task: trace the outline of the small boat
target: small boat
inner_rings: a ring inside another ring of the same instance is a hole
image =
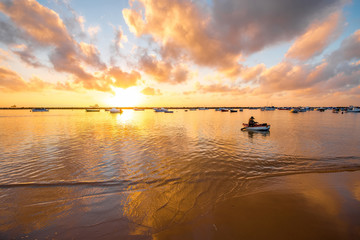
[[[238,111],[234,109],[230,109],[230,111],[231,113],[238,112]]]
[[[168,110],[164,108],[163,108],[154,108],[154,111],[157,112],[164,112]]]
[[[100,109],[86,109],[86,112],[100,112]]]
[[[332,112],[335,113],[339,113],[339,109],[333,109]]]
[[[175,111],[167,110],[165,111],[163,112],[165,113],[173,113]]]
[[[49,110],[45,108],[34,108],[30,111],[33,112],[49,112]]]
[[[347,112],[359,112],[360,114],[360,108],[350,108],[352,109],[348,109]]]
[[[196,111],[198,109],[196,108],[191,108],[188,110],[192,111]]]
[[[259,124],[255,124],[254,126],[249,127],[249,125],[244,123],[243,124],[244,127],[240,129],[243,130],[259,131],[269,131],[270,127],[271,126],[266,123]]]
[[[108,111],[111,113],[122,113],[123,112],[122,109],[113,108]]]
[[[293,108],[290,110],[290,113],[298,113],[299,111],[299,109]]]
[[[144,111],[146,109],[140,108],[135,108],[132,110],[137,111]]]
[[[229,110],[230,109],[223,108],[222,107],[221,112],[228,112]]]
[[[243,109],[239,109],[239,112],[243,112]]]

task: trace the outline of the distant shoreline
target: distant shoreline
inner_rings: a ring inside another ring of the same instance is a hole
[[[39,106],[35,107],[0,107],[0,110],[30,110],[36,108],[45,108],[51,110],[77,110],[96,109],[109,109],[113,108],[130,109],[147,109],[162,108],[160,107],[50,107]],[[212,109],[226,108],[230,109],[234,108],[235,109],[250,109],[254,110],[262,108],[263,107],[252,107],[232,106],[222,106],[220,107],[165,107],[163,108],[174,109],[197,109],[201,108]],[[347,108],[350,106],[337,106],[325,107],[318,106],[314,107],[310,107],[311,109],[318,108]],[[288,108],[298,108],[293,106]],[[279,107],[274,107],[277,108],[281,108]]]

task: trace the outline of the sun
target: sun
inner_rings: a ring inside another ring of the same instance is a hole
[[[109,105],[115,107],[131,107],[138,106],[143,100],[144,96],[145,95],[141,94],[139,87],[130,87],[126,89],[112,87],[113,92],[114,91],[115,95],[106,99],[105,102]]]

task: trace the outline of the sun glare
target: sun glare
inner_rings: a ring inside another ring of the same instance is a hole
[[[105,100],[108,105],[116,107],[131,107],[138,106],[142,101],[144,97],[140,92],[140,90],[136,87],[131,87],[126,89],[118,88],[112,88],[115,93],[115,95]]]

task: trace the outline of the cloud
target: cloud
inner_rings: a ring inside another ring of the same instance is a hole
[[[116,67],[113,67],[109,69],[107,73],[107,79],[111,79],[112,83],[111,82],[112,85],[117,87],[126,88],[136,85],[138,80],[142,77],[141,76],[138,72],[134,71],[130,72],[132,73],[123,72],[120,68]]]
[[[33,54],[33,49],[23,44],[19,45],[16,45],[12,48],[12,52],[19,57],[20,57],[20,59],[28,65],[35,67],[41,67],[44,65],[39,62],[39,61]]]
[[[9,92],[17,91],[15,92],[36,91],[40,91],[51,86],[51,84],[47,83],[36,77],[31,78],[28,82],[24,81],[24,79],[15,72],[2,66],[0,66],[0,90],[1,90]]]
[[[162,45],[162,52],[165,58],[177,58],[184,55],[190,60],[200,65],[207,66],[215,66],[225,70],[236,67],[239,64],[235,63],[239,56],[239,52],[235,52],[229,51],[223,47],[220,41],[212,36],[213,33],[207,28],[209,23],[206,15],[201,12],[196,4],[189,1],[175,0],[173,1],[162,0],[158,1],[140,1],[144,7],[142,10],[133,9],[123,9],[124,18],[130,29],[136,36],[151,35]]]
[[[284,91],[296,91],[304,93],[310,93],[314,94],[319,93],[323,94],[332,93],[338,91],[351,91],[351,89],[356,88],[360,85],[360,65],[357,64],[360,57],[360,30],[357,30],[356,32],[344,40],[339,48],[325,58],[321,63],[315,64],[294,64],[286,60],[271,68],[265,70],[260,74],[259,79],[260,87],[259,91],[263,93],[279,92]]]
[[[291,40],[304,32],[315,21],[321,21],[346,2],[342,0],[317,1],[307,0],[296,0],[292,1],[280,0],[245,0],[241,1],[235,0],[214,0],[210,6],[205,6],[197,1],[173,0],[140,0],[131,2],[132,8],[123,10],[123,16],[130,30],[138,37],[150,35],[160,46],[160,53],[163,60],[169,62],[171,59],[175,63],[186,60],[191,61],[201,66],[212,67],[229,76],[237,76],[242,73],[243,68],[239,61],[241,57],[254,53],[279,42]]]
[[[10,45],[16,44],[24,46],[12,51],[26,63],[32,66],[37,67],[43,66],[35,56],[35,51],[47,51],[49,60],[55,70],[59,72],[69,73],[73,75],[75,84],[82,84],[85,89],[94,89],[100,91],[111,91],[111,84],[128,87],[130,83],[135,83],[134,79],[140,78],[139,74],[135,72],[127,73],[123,72],[117,67],[109,67],[101,60],[100,53],[95,45],[83,42],[78,43],[69,32],[63,21],[56,12],[43,6],[34,0],[19,0],[13,1],[0,2],[0,11],[7,15],[11,21],[5,22],[1,20],[0,25],[5,28],[0,30],[1,35],[7,37],[0,39],[0,42]],[[78,15],[68,6],[72,13],[72,16],[76,18],[83,31],[85,19]],[[108,74],[113,75],[115,80],[114,82],[109,80]],[[119,78],[120,71],[123,75]],[[95,32],[98,30],[94,29],[91,31]]]
[[[169,62],[157,60],[155,56],[150,56],[145,54],[141,58],[139,64],[142,71],[151,76],[158,82],[164,83],[177,84],[185,82],[188,78],[188,69],[183,65],[178,65],[175,67]]]
[[[336,12],[332,14],[322,22],[318,22],[311,24],[308,30],[296,40],[287,53],[285,57],[292,58],[302,60],[307,60],[312,57],[321,53],[328,45],[330,43],[337,38],[340,34],[343,19],[340,12]]]
[[[245,94],[251,92],[251,89],[247,87],[246,88],[242,88],[235,86],[230,86],[222,84],[201,85],[198,81],[196,85],[197,92],[206,93],[220,93],[225,94],[238,95]]]
[[[253,67],[248,68],[244,68],[241,74],[242,79],[246,81],[244,82],[255,81],[257,76],[266,69],[266,68],[265,64],[259,64]]]
[[[89,34],[91,38],[95,37],[101,29],[100,26],[90,26],[92,27],[88,27],[87,31]]]
[[[147,95],[153,95],[151,96],[157,95],[161,95],[161,93],[159,89],[155,89],[150,87],[148,87],[144,88],[141,92],[142,94]]]

